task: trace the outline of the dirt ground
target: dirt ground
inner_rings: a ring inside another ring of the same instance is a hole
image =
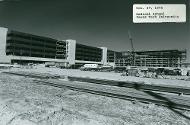
[[[113,98],[107,97],[80,92],[74,91],[64,88],[57,88],[49,86],[41,85],[34,83],[32,79],[19,76],[9,75],[0,73],[0,125],[174,125],[172,124],[181,125],[190,125],[190,112],[186,111],[180,111],[182,114],[173,111],[165,107],[159,106],[152,104],[144,104],[137,101],[132,101],[134,102]]]

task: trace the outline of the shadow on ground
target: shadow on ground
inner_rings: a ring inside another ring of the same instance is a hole
[[[185,105],[178,104],[174,102],[173,102],[167,98],[162,96],[157,93],[150,91],[142,91],[144,92],[151,96],[164,102],[164,104],[167,108],[176,113],[184,118],[188,120],[190,120],[190,117],[185,115],[179,111],[178,111],[176,107],[181,106],[182,107],[183,106],[187,108],[190,108],[185,106]],[[134,88],[137,90],[141,91],[140,88],[141,87],[137,84],[135,84]]]

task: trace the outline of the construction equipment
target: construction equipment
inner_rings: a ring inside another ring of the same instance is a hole
[[[133,45],[133,41],[130,31],[128,31],[128,35],[131,45],[131,56],[130,54],[131,58],[131,65],[134,66],[135,66],[135,50]]]

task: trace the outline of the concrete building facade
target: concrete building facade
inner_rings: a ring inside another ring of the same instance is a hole
[[[76,40],[70,40],[72,39],[64,40],[58,40],[46,37],[39,36],[21,32],[9,30],[6,28],[0,28],[0,42],[1,46],[0,51],[0,63],[29,63],[34,62],[40,63],[49,62],[64,63],[65,66],[79,65],[79,66],[84,64],[85,63],[94,63],[103,65],[108,64],[107,61],[107,48],[105,47],[94,47],[76,43]]]
[[[6,48],[7,34],[8,29],[6,28],[0,28],[0,63],[3,63],[10,62],[10,60],[6,55]]]

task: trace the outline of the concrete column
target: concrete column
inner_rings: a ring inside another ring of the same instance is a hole
[[[100,47],[102,50],[102,61],[101,61],[103,65],[107,65],[107,48],[105,47]]]
[[[9,59],[6,55],[6,47],[7,33],[8,29],[6,28],[0,27],[0,63],[11,63],[10,57]]]
[[[75,63],[75,58],[76,44],[76,40],[74,40],[68,39],[70,40],[66,40],[67,48],[66,46],[67,50],[67,58],[66,58],[69,64],[70,65],[74,65]]]

